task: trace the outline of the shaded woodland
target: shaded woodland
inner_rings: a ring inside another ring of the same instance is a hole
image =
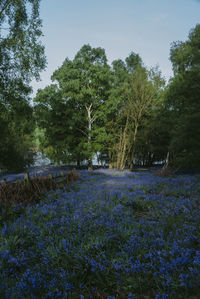
[[[134,170],[134,165],[151,166],[155,163],[163,163],[168,156],[169,165],[177,168],[182,167],[187,168],[200,167],[200,36],[200,25],[198,24],[190,32],[185,42],[172,42],[170,54],[174,75],[167,84],[158,67],[146,68],[139,53],[131,52],[124,61],[120,59],[114,61],[109,66],[104,48],[93,48],[90,44],[85,45],[78,51],[73,59],[66,58],[62,65],[56,69],[52,75],[52,84],[37,92],[32,105],[30,100],[31,90],[30,83],[33,78],[39,79],[39,73],[45,68],[46,60],[40,38],[42,34],[39,13],[39,1],[4,1],[0,2],[0,124],[1,128],[0,143],[0,169],[9,170],[21,169],[33,163],[34,159],[34,154],[38,151],[42,152],[54,162],[71,163],[76,163],[78,167],[86,160],[91,170],[94,156],[98,155],[98,160],[112,168],[121,170],[127,167]],[[31,8],[27,10],[27,2]]]

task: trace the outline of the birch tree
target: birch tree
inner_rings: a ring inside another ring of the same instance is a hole
[[[75,56],[73,60],[66,58],[62,66],[53,73],[52,79],[57,86],[58,92],[62,95],[59,97],[54,96],[54,101],[51,102],[53,106],[49,111],[54,109],[55,113],[59,106],[59,103],[63,103],[63,125],[65,122],[65,133],[66,137],[63,140],[62,148],[68,148],[69,152],[73,157],[76,152],[76,161],[82,161],[84,157],[88,162],[88,168],[92,170],[92,163],[93,155],[99,150],[101,145],[99,141],[102,137],[103,131],[103,108],[104,104],[107,99],[109,90],[109,81],[110,71],[104,49],[100,48],[93,48],[89,45],[84,45]],[[39,105],[42,101],[41,97],[37,99],[37,105]],[[63,141],[67,139],[68,140],[67,144]],[[71,139],[69,147],[69,139]],[[76,143],[72,141],[76,139]]]

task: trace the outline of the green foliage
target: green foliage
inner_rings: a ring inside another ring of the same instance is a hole
[[[152,148],[145,145],[148,144],[147,138],[147,131],[156,117],[156,112],[161,104],[162,100],[164,82],[158,69],[156,68],[148,70],[144,67],[141,59],[138,54],[131,53],[126,59],[125,62],[118,60],[113,62],[113,84],[107,107],[107,118],[106,127],[109,138],[108,141],[108,148],[109,156],[113,166],[119,169],[123,169],[128,161],[131,169],[133,166],[133,161],[144,159],[144,155],[148,156],[152,154]],[[153,136],[153,131],[149,133]],[[144,154],[144,148],[147,153]],[[150,135],[148,139],[152,138]]]
[[[8,222],[14,221],[21,215],[25,213],[25,207],[24,207],[20,205],[16,206],[15,204],[9,205],[3,205],[1,202],[0,204],[0,227],[5,222],[10,223]]]
[[[0,49],[1,47],[0,55],[1,67],[0,69],[2,78],[6,78],[18,80],[22,79],[29,82],[34,77],[39,78],[39,72],[44,69],[45,65],[44,49],[39,40],[42,34],[41,29],[41,20],[39,17],[39,6],[40,0],[2,0],[0,3]]]
[[[41,133],[39,139],[40,149],[46,152],[51,159],[57,162],[77,162],[78,167],[82,161],[87,160],[90,168],[94,154],[98,154],[99,161],[108,161],[110,168],[122,169],[128,165],[133,170],[133,163],[143,166],[151,166],[154,162],[165,162],[168,151],[171,166],[182,167],[195,167],[200,166],[199,150],[200,146],[200,122],[199,109],[200,89],[199,85],[200,77],[199,65],[200,61],[199,49],[200,31],[200,24],[190,31],[188,42],[174,42],[171,48],[170,57],[173,65],[174,75],[166,89],[164,80],[158,67],[147,69],[144,65],[140,56],[133,52],[123,61],[120,59],[113,61],[111,69],[108,65],[104,49],[100,48],[93,48],[89,45],[84,45],[75,56],[73,60],[66,58],[62,66],[55,71],[52,76],[54,83],[43,90],[39,90],[35,99],[35,116],[38,127]]]
[[[163,161],[165,160],[168,150],[169,143],[170,139],[170,122],[168,118],[167,112],[165,111],[164,104],[165,95],[164,90],[162,94],[159,98],[155,105],[150,108],[148,114],[145,115],[138,130],[138,137],[136,141],[135,148],[135,152],[136,164],[142,166],[152,166],[154,162]]]
[[[0,169],[19,170],[29,164],[33,163],[33,151],[31,150],[32,144],[32,131],[34,127],[34,122],[32,116],[32,109],[28,103],[25,99],[21,98],[19,103],[15,103],[8,109],[5,108],[5,106],[0,104],[2,108],[0,111],[0,128],[1,132],[0,139]]]
[[[200,166],[199,150],[200,146],[200,114],[199,110],[200,100],[200,87],[199,83],[200,79],[200,55],[199,51],[200,41],[200,25],[197,25],[190,33],[187,42],[178,42],[173,44],[171,50],[171,59],[173,66],[175,76],[171,80],[169,84],[166,96],[166,105],[171,122],[170,126],[171,130],[170,135],[171,139],[170,144],[170,150],[173,154],[172,164],[188,168]]]
[[[45,137],[42,147],[50,157],[49,147],[52,152],[51,158],[57,161],[67,162],[72,161],[80,161],[92,159],[93,154],[100,150],[105,137],[105,132],[103,128],[104,117],[102,108],[107,98],[109,90],[109,69],[104,49],[98,48],[93,48],[89,45],[85,45],[78,52],[72,61],[66,58],[62,66],[53,73],[52,80],[56,82],[43,90],[39,90],[35,99],[35,114],[39,128],[43,129]]]
[[[131,165],[134,159],[141,159],[141,151],[142,141],[138,147],[138,141],[143,140],[146,145],[146,139],[142,138],[138,139],[139,131],[144,132],[146,128],[146,133],[140,136],[154,135],[150,131],[155,124],[158,118],[156,113],[162,102],[164,81],[158,68],[154,68],[147,70],[143,65],[142,60],[139,55],[133,52],[123,61],[118,59],[112,63],[112,69],[108,66],[105,51],[100,48],[93,48],[89,45],[84,45],[77,53],[72,61],[66,58],[62,66],[53,73],[52,79],[55,83],[38,92],[35,99],[35,116],[39,130],[43,133],[40,136],[40,149],[46,153],[51,159],[57,162],[77,162],[77,164],[84,160],[88,160],[88,164],[91,168],[91,163],[93,155],[98,152],[100,160],[109,161],[114,166],[120,169],[124,168],[128,160]],[[152,154],[153,146],[149,146],[145,149],[149,157]],[[163,158],[163,154],[157,153],[151,163],[159,156]],[[148,136],[149,140],[154,137]],[[158,148],[157,152],[162,149]]]
[[[1,131],[0,144],[0,168],[11,169],[13,170],[20,169],[32,162],[33,155],[31,153],[30,148],[32,145],[32,134],[34,127],[34,122],[32,116],[32,109],[29,103],[30,99],[29,96],[31,89],[28,85],[32,78],[39,79],[39,72],[44,69],[45,65],[44,49],[39,40],[41,33],[41,21],[39,17],[39,0],[31,0],[27,1],[23,0],[2,0],[0,3],[0,127]]]

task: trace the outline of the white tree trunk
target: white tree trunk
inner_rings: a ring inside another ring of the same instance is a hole
[[[90,152],[91,148],[91,138],[92,126],[93,122],[97,119],[96,118],[94,115],[92,118],[92,112],[93,112],[92,108],[92,104],[88,105],[90,106],[85,105],[86,111],[87,109],[88,123],[88,148]],[[88,169],[92,169],[92,159],[91,154],[89,154],[88,161]]]

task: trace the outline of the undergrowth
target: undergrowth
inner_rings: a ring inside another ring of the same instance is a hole
[[[63,190],[50,191],[41,201],[20,210],[18,218],[3,219],[3,224],[0,230],[0,298],[47,298],[106,298],[110,299],[119,298],[157,299],[162,298],[193,299],[198,298],[200,291],[200,227],[199,198],[200,182],[197,176],[178,176],[161,178],[150,173],[138,174],[132,179],[123,174],[114,176],[107,170],[96,175],[92,175],[86,171],[80,171],[81,181],[74,182],[70,192]]]

